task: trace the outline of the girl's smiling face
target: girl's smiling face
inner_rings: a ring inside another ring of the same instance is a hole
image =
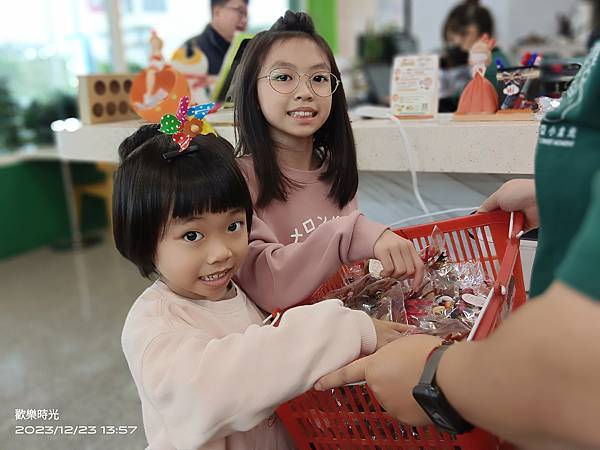
[[[219,300],[225,299],[229,291],[229,284],[232,277],[241,266],[248,252],[248,236],[245,210],[238,209],[222,213],[206,213],[202,215],[185,219],[173,219],[169,221],[156,249],[155,264],[161,278],[171,290],[182,296],[193,299]]]
[[[257,89],[259,104],[263,114],[270,126],[270,134],[275,142],[288,146],[296,146],[298,142],[310,138],[323,126],[330,114],[332,101],[332,96],[323,97],[316,95],[309,85],[311,77],[317,82],[324,79],[318,74],[332,72],[326,55],[312,39],[299,37],[279,41],[273,44],[266,56],[259,74]],[[294,92],[285,94],[275,91],[272,87],[267,77],[274,69],[282,69],[278,76],[294,71],[300,75],[300,80]]]

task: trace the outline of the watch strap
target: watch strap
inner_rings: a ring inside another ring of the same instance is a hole
[[[422,374],[419,383],[413,391],[416,400],[435,424],[444,430],[453,433],[459,434],[470,431],[474,428],[472,424],[465,420],[454,408],[448,401],[436,382],[436,375],[440,360],[443,355],[453,342],[444,342],[432,350],[428,357]],[[424,405],[414,393],[420,387],[427,389],[430,393],[435,392],[436,406],[435,411],[430,411],[431,405]],[[436,420],[443,418],[443,420]]]

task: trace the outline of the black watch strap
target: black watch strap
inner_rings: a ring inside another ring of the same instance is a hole
[[[445,352],[451,346],[453,342],[448,342],[444,341],[444,342],[432,351],[425,364],[423,372],[419,381],[420,384],[434,384],[436,379],[436,375],[438,366],[442,356]]]
[[[413,395],[415,399],[424,410],[437,427],[449,432],[458,434],[473,430],[473,425],[466,421],[450,404],[439,387],[436,382],[436,375],[438,366],[441,358],[445,351],[451,346],[446,342],[433,350],[426,362],[424,369],[419,382],[413,389]]]

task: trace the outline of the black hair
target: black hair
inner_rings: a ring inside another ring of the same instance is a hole
[[[220,6],[224,6],[231,0],[211,0],[210,4],[211,12],[215,7]],[[248,4],[249,0],[243,0],[245,4]]]
[[[305,38],[314,41],[325,54],[333,74],[341,81],[341,76],[331,49],[323,38],[315,30],[312,20],[308,14],[288,11],[268,30],[258,33],[250,42],[245,50],[233,82],[234,116],[237,124],[238,142],[236,150],[237,155],[252,155],[256,177],[259,184],[257,206],[265,207],[273,200],[286,201],[288,189],[298,186],[282,174],[277,162],[274,143],[270,136],[268,123],[258,107],[257,80],[265,58],[274,43],[295,38]],[[329,198],[342,208],[354,198],[358,185],[358,175],[355,144],[348,115],[346,99],[341,82],[332,97],[332,107],[328,118],[321,128],[315,133],[313,145],[326,166],[326,170],[321,174],[321,179],[331,184]]]
[[[478,0],[467,0],[452,9],[446,19],[443,29],[444,36],[443,37],[445,42],[448,32],[459,33],[463,32],[465,28],[471,25],[475,25],[478,29],[480,35],[487,33],[490,37],[494,36],[494,22],[491,12],[485,7],[480,5]]]
[[[252,202],[246,182],[236,162],[232,145],[223,138],[212,135],[201,135],[193,138],[186,154],[165,161],[162,154],[179,148],[169,136],[158,131],[159,126],[154,124],[143,126],[119,145],[120,164],[115,174],[113,198],[113,230],[116,247],[123,256],[133,262],[145,278],[157,274],[154,259],[158,243],[170,218],[186,218],[207,213],[219,213],[239,208],[245,210],[248,233],[252,222]]]

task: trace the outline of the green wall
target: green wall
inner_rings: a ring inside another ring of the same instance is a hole
[[[38,248],[42,246],[64,243],[71,237],[60,163],[54,162],[30,161],[0,167],[0,258],[4,258]],[[83,232],[106,227],[106,220],[103,200],[85,196],[82,207],[81,227]],[[93,182],[99,180],[102,175],[90,164],[71,164],[74,183]]]
[[[338,48],[337,29],[337,24],[338,0],[290,0],[289,5],[290,10],[299,11],[305,4],[306,12],[310,14],[315,24],[318,33],[322,35],[328,43],[335,54]]]
[[[307,11],[314,20],[317,32],[323,36],[330,46],[334,54],[336,53],[338,48],[337,27],[337,11],[338,1],[336,0],[306,0]]]

